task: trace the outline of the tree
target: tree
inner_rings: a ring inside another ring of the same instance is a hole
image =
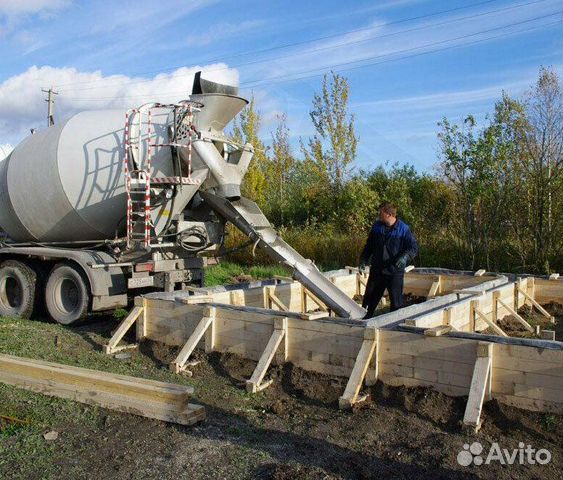
[[[537,267],[547,272],[550,270],[549,259],[561,254],[563,250],[562,208],[563,200],[562,190],[563,184],[563,110],[562,89],[560,80],[552,70],[542,68],[537,83],[525,97],[526,113],[528,123],[523,143],[527,157],[524,167],[529,185],[529,199],[532,209],[530,234],[533,239],[533,258]]]
[[[262,208],[267,207],[266,196],[266,190],[267,186],[266,175],[268,168],[269,160],[266,153],[266,149],[259,137],[259,133],[261,125],[261,117],[260,112],[256,110],[254,97],[242,111],[238,119],[235,119],[232,136],[235,142],[241,144],[250,143],[254,148],[254,156],[242,184],[242,194],[254,200]]]
[[[269,166],[268,182],[269,186],[268,190],[273,194],[267,196],[272,207],[270,211],[278,213],[273,217],[277,220],[279,225],[283,225],[288,204],[288,183],[296,162],[291,150],[289,130],[287,126],[287,117],[283,113],[279,118],[279,122],[275,131],[272,135],[272,157]]]
[[[355,158],[358,141],[354,126],[354,116],[348,112],[349,86],[346,78],[335,73],[331,73],[331,77],[324,75],[321,94],[315,93],[313,100],[313,108],[310,113],[310,117],[317,133],[308,140],[307,146],[301,141],[301,149],[304,155],[306,163],[317,178],[317,184],[315,190],[333,199],[338,198],[347,179],[351,164]],[[339,206],[334,201],[329,202],[332,211],[337,211]]]

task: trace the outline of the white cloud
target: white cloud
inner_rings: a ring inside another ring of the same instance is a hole
[[[425,18],[402,25],[395,25],[380,18],[372,18],[365,22],[365,28],[311,44],[294,48],[280,56],[272,58],[268,65],[245,68],[245,73],[257,78],[274,78],[279,75],[285,78],[292,75],[311,74],[332,68],[345,70],[366,62],[373,63],[412,54],[417,54],[455,45],[463,45],[480,40],[484,40],[481,46],[499,35],[518,35],[518,32],[545,23],[547,19],[530,21],[543,15],[552,13],[559,0],[549,0],[536,6],[519,8],[511,5],[494,8],[488,6],[473,10],[452,13],[436,18]],[[509,25],[513,27],[503,30],[497,28]]]
[[[28,133],[30,128],[44,126],[46,114],[45,94],[40,89],[52,86],[60,93],[56,96],[55,111],[55,120],[60,120],[80,111],[116,108],[130,108],[154,101],[168,103],[187,98],[191,90],[195,72],[202,70],[204,78],[214,81],[234,85],[238,84],[238,71],[223,64],[212,64],[205,66],[183,67],[166,74],[160,74],[150,79],[134,78],[123,75],[103,76],[101,72],[81,72],[74,68],[57,68],[49,66],[38,67],[34,66],[23,73],[9,78],[0,84],[0,130],[5,135],[0,141],[16,143]]]
[[[264,24],[263,20],[249,20],[237,23],[217,23],[213,25],[207,30],[201,33],[196,33],[189,35],[186,39],[186,45],[191,46],[203,46],[208,45],[217,41],[229,38],[235,35],[239,35],[244,32],[252,30]]]
[[[72,3],[71,0],[0,0],[0,14],[14,16],[12,15],[32,14],[40,12],[57,10],[68,7]]]
[[[406,109],[413,110],[437,110],[454,106],[466,105],[486,101],[494,101],[500,98],[502,91],[504,90],[513,95],[521,94],[531,83],[531,79],[528,78],[525,80],[473,89],[453,91],[435,92],[429,94],[362,102],[355,103],[351,107],[367,107],[371,110],[378,112],[398,111],[403,113]]]
[[[13,149],[13,146],[10,144],[0,144],[0,161],[8,156]]]

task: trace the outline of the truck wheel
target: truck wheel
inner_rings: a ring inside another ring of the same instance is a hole
[[[48,314],[55,321],[61,324],[69,325],[78,321],[87,315],[90,301],[90,297],[88,283],[83,273],[79,271],[72,265],[66,263],[62,263],[55,266],[49,275],[45,289],[45,301]]]
[[[35,272],[28,266],[20,261],[12,260],[7,260],[0,265],[0,316],[7,317],[18,317],[28,319],[31,317],[34,308],[36,295],[36,285],[37,277]]]

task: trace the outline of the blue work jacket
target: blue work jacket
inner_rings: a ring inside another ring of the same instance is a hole
[[[404,274],[404,268],[397,268],[395,264],[401,257],[405,257],[407,262],[412,260],[418,252],[418,245],[408,225],[398,218],[392,227],[387,227],[386,224],[378,220],[374,224],[371,229],[365,246],[361,255],[361,263],[370,264],[370,271],[387,274]]]

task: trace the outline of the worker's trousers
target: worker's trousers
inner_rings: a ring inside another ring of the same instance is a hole
[[[403,303],[403,292],[404,274],[384,274],[380,272],[370,271],[362,304],[363,308],[366,308],[367,312],[366,318],[371,318],[386,289],[389,294],[391,306],[391,311],[395,311],[402,307]]]

